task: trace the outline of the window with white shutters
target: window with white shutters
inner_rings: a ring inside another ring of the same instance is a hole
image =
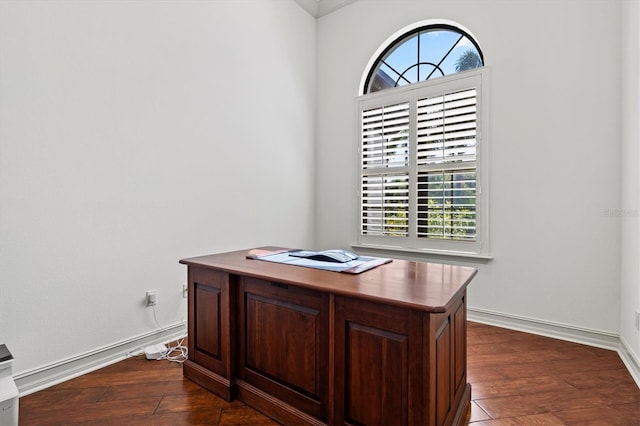
[[[486,156],[486,121],[483,108],[486,95],[485,69],[478,69],[438,79],[363,96],[358,99],[360,134],[360,195],[359,244],[380,247],[482,255],[487,253],[488,244],[485,170],[481,168]]]
[[[450,21],[425,21],[411,26],[379,48],[364,72],[360,88],[362,95],[357,99],[359,123],[359,216],[357,245],[370,247],[489,258],[488,205],[488,140],[487,117],[488,70],[484,65],[484,54],[469,31]]]

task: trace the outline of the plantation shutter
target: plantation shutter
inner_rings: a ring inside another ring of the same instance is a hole
[[[475,241],[476,236],[476,137],[477,131],[476,120],[477,106],[476,89],[469,89],[417,100],[417,136],[416,140],[417,188],[417,237]]]
[[[408,236],[409,186],[409,141],[410,105],[406,102],[363,110],[361,114],[361,156],[362,164],[361,199],[361,234],[366,235]]]
[[[487,158],[486,153],[487,145],[481,137],[487,130],[485,110],[487,87],[483,82],[484,69],[394,89],[362,96],[358,100],[360,156],[359,198],[360,206],[358,244],[379,248],[392,248],[482,256],[488,254],[488,218],[486,180]]]

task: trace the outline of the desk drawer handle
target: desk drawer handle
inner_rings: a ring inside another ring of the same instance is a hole
[[[272,281],[271,286],[281,288],[286,290],[287,288],[288,290],[288,285],[284,284],[276,283],[274,283]]]

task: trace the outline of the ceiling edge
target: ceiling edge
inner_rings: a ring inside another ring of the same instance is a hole
[[[310,14],[312,17],[317,18],[318,16],[318,4],[319,0],[295,0],[296,3]]]
[[[357,1],[358,0],[318,0],[317,5],[317,14],[316,18],[324,16],[339,9]]]
[[[328,14],[337,10],[349,4],[353,3],[358,0],[295,0],[296,3],[305,10],[313,17],[317,19]]]

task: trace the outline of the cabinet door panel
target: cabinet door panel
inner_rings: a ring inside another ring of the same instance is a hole
[[[229,378],[231,373],[231,346],[229,308],[230,301],[229,297],[229,274],[211,270],[192,268],[190,272],[189,299],[189,320],[188,324],[189,330],[189,359],[224,377]]]
[[[449,319],[447,319],[436,335],[436,357],[435,361],[436,369],[436,424],[445,424],[446,417],[450,413],[453,393],[451,387],[452,376],[451,363],[452,352],[451,347],[451,328]]]
[[[464,294],[459,300],[452,304],[448,312],[432,316],[432,325],[434,329],[435,350],[433,354],[433,364],[435,368],[435,424],[451,424],[458,413],[458,408],[462,401],[466,386],[466,308]]]
[[[460,390],[466,386],[466,338],[466,309],[464,303],[461,303],[453,315],[454,325],[454,336],[455,342],[452,348],[454,352],[454,369],[455,391],[456,395]]]
[[[239,376],[248,383],[303,411],[320,418],[326,418],[328,396],[327,392],[328,382],[327,372],[328,364],[328,294],[242,276],[240,288],[240,305],[238,322],[240,329],[240,367]]]
[[[407,336],[350,322],[347,327],[346,346],[346,389],[345,420],[350,423],[361,424],[406,424],[407,406],[407,361],[408,341]]]
[[[195,302],[194,306],[195,314],[195,351],[202,352],[214,358],[220,359],[221,355],[220,312],[221,308],[220,303],[220,296],[221,292],[219,288],[215,288],[197,283],[195,283]]]
[[[421,357],[420,338],[421,319],[417,319],[418,329],[411,331],[410,326],[411,314],[408,310],[372,302],[336,296],[335,323],[335,406],[333,424],[385,424],[404,425],[409,424],[409,419],[419,424],[421,419],[409,411],[411,393],[413,392],[413,406],[420,405],[420,390],[414,385],[412,391],[409,376],[421,373],[419,362]]]
[[[316,331],[319,325],[319,310],[282,302],[274,299],[248,294],[246,304],[246,367],[271,378],[286,386],[294,388],[312,397],[318,394],[318,384],[316,378],[318,337]]]

